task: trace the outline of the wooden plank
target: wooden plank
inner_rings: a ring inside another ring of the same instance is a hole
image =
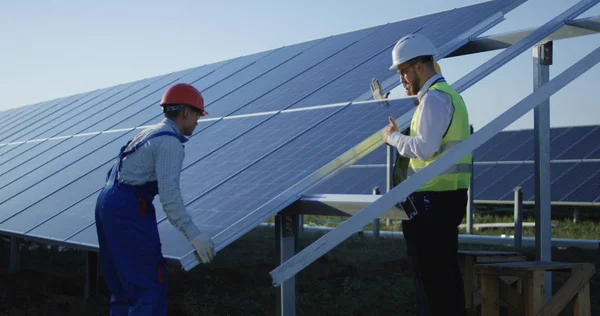
[[[482,316],[499,316],[499,280],[496,276],[492,275],[483,275],[481,278],[481,282],[482,302],[481,306]]]
[[[515,313],[519,314],[523,308],[523,302],[519,293],[513,288],[509,285],[503,282],[499,282],[499,295],[503,302]]]
[[[465,304],[467,311],[468,315],[474,316],[476,313],[476,309],[473,303],[473,295],[476,290],[478,286],[475,275],[473,270],[475,263],[476,258],[471,255],[465,256],[464,275],[464,284],[465,300]]]
[[[589,283],[586,283],[583,287],[578,293],[575,301],[574,308],[574,316],[591,316],[590,288]]]
[[[521,255],[511,255],[501,256],[495,255],[491,255],[489,256],[478,256],[477,258],[477,262],[482,264],[489,263],[493,263],[512,262],[519,262],[526,261],[526,257]]]
[[[531,316],[536,315],[538,311],[542,308],[545,302],[545,273],[544,269],[539,271],[533,271],[528,274],[523,280],[524,284],[523,295],[525,316]]]
[[[484,274],[490,274],[502,276],[506,275],[517,276],[524,276],[527,272],[536,271],[551,271],[570,270],[582,265],[583,263],[550,262],[543,261],[526,261],[522,262],[510,262],[504,263],[482,264],[475,265],[475,273]]]
[[[486,250],[459,250],[457,253],[460,255],[484,256],[497,255],[501,256],[503,255],[507,256],[522,255],[521,253],[517,252],[496,251]]]
[[[592,264],[587,264],[587,263],[573,269],[569,278],[546,305],[541,309],[538,315],[558,315],[559,312],[563,310],[566,305],[571,301],[576,294],[582,290],[584,286],[589,285],[589,280],[594,272],[594,268]]]

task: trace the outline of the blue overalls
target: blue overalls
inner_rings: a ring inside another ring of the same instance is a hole
[[[112,295],[110,303],[111,315],[167,315],[167,275],[161,250],[161,244],[159,236],[155,211],[152,201],[158,193],[158,186],[156,181],[149,182],[143,185],[134,186],[117,181],[117,174],[120,169],[122,159],[134,152],[151,139],[160,136],[171,136],[178,137],[174,132],[163,131],[149,135],[132,148],[126,151],[131,141],[120,150],[119,158],[108,173],[106,185],[100,193],[96,203],[95,216],[101,261],[105,281]]]

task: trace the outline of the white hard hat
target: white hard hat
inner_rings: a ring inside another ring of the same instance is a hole
[[[425,36],[421,34],[409,34],[400,39],[393,48],[392,55],[393,63],[389,70],[396,69],[397,66],[419,56],[432,56],[437,54],[437,49],[433,43]]]

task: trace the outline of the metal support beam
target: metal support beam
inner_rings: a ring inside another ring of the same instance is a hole
[[[572,219],[573,224],[575,224],[579,222],[580,213],[580,209],[578,208],[574,208],[573,215],[573,221]]]
[[[471,41],[452,53],[447,57],[453,57],[502,49],[506,49],[517,42],[535,31],[537,28],[532,28],[508,33],[498,34],[477,38]],[[548,42],[595,34],[600,33],[600,16],[568,21],[559,29],[553,33],[539,41],[538,44],[543,44]]]
[[[304,232],[304,214],[299,214],[298,223],[298,230],[299,234]]]
[[[380,231],[380,220],[379,218],[375,218],[373,221],[372,226],[373,238],[375,239],[379,239],[380,235],[379,233]],[[374,195],[380,195],[380,191],[378,187],[374,187],[372,193]]]
[[[514,190],[514,245],[515,251],[520,251],[522,247],[523,218],[523,196],[521,187],[516,187]]]
[[[394,153],[395,151],[393,147],[388,145],[387,147],[386,156],[386,193],[390,191],[393,187],[393,183],[394,163]],[[391,218],[386,218],[386,226],[389,227],[393,224]]]
[[[282,263],[293,257],[296,253],[298,242],[298,214],[293,215],[279,215],[275,216],[275,224],[277,232],[277,236],[279,247],[280,262]],[[296,312],[295,293],[295,276],[283,282],[277,294],[277,308],[276,315],[281,316],[294,316]]]
[[[550,102],[549,98],[539,104],[534,110],[534,137],[535,177],[535,205],[536,223],[535,227],[536,237],[536,259],[540,261],[552,261],[551,250],[551,195],[550,160]],[[550,80],[550,67],[553,53],[552,42],[533,47],[534,90],[537,90],[544,85]],[[547,302],[551,297],[551,276],[550,272],[546,272],[546,296]]]
[[[468,199],[466,219],[466,229],[467,234],[473,234],[474,215],[475,211],[474,204],[474,194],[473,190],[474,186],[474,167],[471,173],[470,186],[468,192]],[[470,134],[472,135],[474,131],[473,127],[474,126],[470,125]],[[474,153],[472,153],[473,157],[472,156],[473,161],[475,160]]]
[[[84,294],[84,298],[87,299],[98,295],[98,272],[99,266],[98,262],[99,258],[98,253],[93,251],[84,251],[85,261],[85,277]]]
[[[10,241],[10,250],[9,273],[13,274],[18,272],[20,268],[20,239],[17,237],[11,236]]]

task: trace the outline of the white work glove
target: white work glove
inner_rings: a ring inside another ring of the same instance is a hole
[[[215,254],[214,245],[210,237],[205,233],[201,233],[190,241],[192,245],[195,249],[198,255],[203,263],[209,263],[213,258]]]
[[[370,87],[373,97],[374,100],[382,100],[387,99],[390,93],[391,92],[387,92],[383,94],[383,90],[380,83],[379,82],[376,78],[373,78]],[[387,105],[387,101],[383,101],[382,104]]]

